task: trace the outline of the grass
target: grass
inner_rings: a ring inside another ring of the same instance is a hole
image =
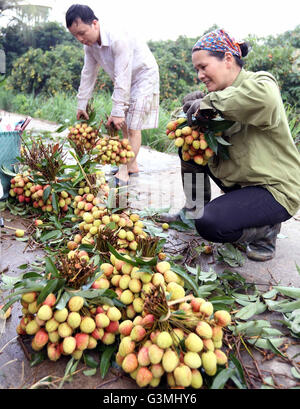
[[[43,119],[63,125],[66,121],[71,124],[76,121],[77,100],[75,95],[67,94],[58,94],[54,96],[39,96],[35,97],[32,95],[15,94],[11,91],[7,91],[4,87],[0,87],[0,109],[10,112],[15,112],[19,114],[28,115],[34,118]],[[176,152],[174,145],[167,137],[165,132],[167,123],[169,122],[171,113],[165,107],[160,107],[159,124],[157,129],[142,130],[142,144],[162,152]],[[110,94],[103,93],[95,96],[93,103],[95,109],[99,120],[104,120],[110,115],[112,104]]]

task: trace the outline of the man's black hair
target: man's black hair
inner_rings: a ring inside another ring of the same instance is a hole
[[[92,24],[93,20],[98,20],[93,11],[89,6],[77,4],[73,4],[75,5],[70,6],[66,13],[66,24],[67,28],[71,27],[74,22],[78,19],[81,19],[83,23],[88,24]]]

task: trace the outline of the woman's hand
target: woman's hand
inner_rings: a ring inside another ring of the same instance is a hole
[[[206,94],[200,91],[195,91],[186,95],[182,100],[182,105],[186,104],[189,101],[193,101],[198,99],[202,99],[205,95]]]
[[[110,116],[108,119],[106,126],[107,127],[111,126],[111,123],[113,123],[117,130],[121,130],[125,125],[125,117],[120,117]]]
[[[186,114],[187,118],[187,122],[188,126],[191,126],[192,124],[192,118],[195,113],[199,110],[200,110],[201,99],[197,99],[195,100],[191,100],[186,102],[183,107],[183,110]]]

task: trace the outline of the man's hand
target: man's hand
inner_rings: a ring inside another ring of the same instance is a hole
[[[78,110],[77,113],[77,120],[79,120],[83,117],[84,119],[89,120],[89,116],[85,110]]]
[[[110,116],[108,119],[106,126],[108,127],[112,125],[110,124],[113,123],[117,130],[121,130],[125,125],[126,124],[125,119],[125,117],[120,117]]]

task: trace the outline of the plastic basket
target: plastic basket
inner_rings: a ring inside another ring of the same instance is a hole
[[[11,176],[7,175],[2,170],[2,166],[10,171],[15,171],[15,166],[18,162],[16,158],[20,156],[21,138],[21,132],[17,131],[11,131],[9,132],[0,132],[0,177],[2,188],[0,190],[0,201],[7,199],[9,193]],[[3,194],[1,191],[3,189]]]

